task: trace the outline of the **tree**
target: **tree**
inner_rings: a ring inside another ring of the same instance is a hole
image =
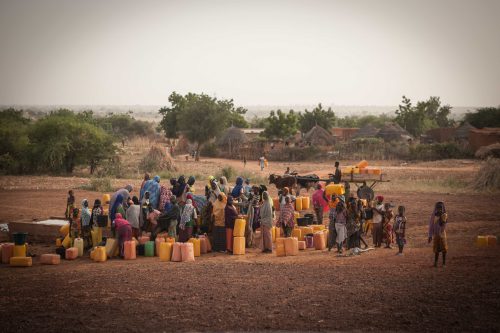
[[[410,99],[403,95],[402,100],[402,104],[399,105],[398,110],[395,111],[396,115],[395,121],[401,126],[414,136],[418,137],[426,131],[433,128],[440,127],[446,127],[452,125],[453,121],[448,118],[451,111],[451,106],[447,105],[441,106],[440,97],[431,97],[426,101],[419,101],[416,106],[413,106]]]
[[[316,107],[310,112],[306,109],[303,114],[299,112],[299,118],[300,128],[301,132],[306,133],[315,126],[318,125],[328,130],[334,126],[336,118],[334,113],[330,107],[327,111],[323,109],[320,102],[317,107]]]
[[[112,137],[101,128],[94,125],[88,121],[84,121],[69,110],[58,110],[36,122],[30,129],[29,136],[31,148],[32,164],[33,170],[46,171],[64,171],[69,173],[73,172],[74,168],[79,165],[89,165],[92,173],[103,159],[114,157],[115,148],[113,144]]]
[[[28,130],[31,121],[23,116],[23,111],[19,111],[12,108],[0,111],[0,171],[7,173],[22,173],[26,167],[27,163],[29,145]]]
[[[475,112],[466,114],[464,120],[469,123],[475,127],[479,128],[488,127],[500,127],[500,106],[496,107],[490,107],[478,108]]]
[[[288,137],[295,134],[298,130],[299,120],[298,116],[292,109],[286,114],[279,110],[275,111],[277,112],[271,111],[270,115],[267,119],[267,123],[263,135],[268,138],[286,139]]]
[[[196,155],[196,160],[199,160],[199,153],[203,144],[214,137],[228,127],[232,125],[239,127],[247,127],[248,125],[244,117],[246,109],[239,107],[235,109],[233,100],[219,100],[215,97],[211,97],[205,94],[199,94],[189,93],[184,96],[174,92],[169,97],[170,107],[163,107],[158,112],[163,116],[159,126],[165,131],[165,135],[170,138],[177,138],[180,131],[186,136],[188,140],[197,144]]]

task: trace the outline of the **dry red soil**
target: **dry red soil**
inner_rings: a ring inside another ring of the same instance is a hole
[[[33,244],[32,250],[36,255],[32,268],[13,268],[0,264],[0,325],[2,332],[29,331],[64,332],[83,331],[249,331],[261,330],[328,331],[500,331],[500,252],[498,247],[478,248],[474,245],[475,236],[483,234],[500,235],[500,211],[497,197],[485,194],[421,193],[408,191],[384,191],[386,200],[405,205],[409,222],[408,241],[404,256],[396,256],[396,249],[379,249],[351,257],[339,257],[328,251],[303,251],[296,257],[279,257],[261,254],[257,249],[249,249],[245,255],[208,254],[196,259],[194,263],[159,262],[158,258],[140,258],[134,261],[115,259],[102,263],[94,263],[87,257],[62,262],[60,266],[43,266],[38,263],[39,254],[53,252],[54,244]],[[0,222],[6,222],[18,219],[43,218],[62,215],[67,188],[86,182],[78,178],[32,177],[30,185],[9,177],[0,177]],[[432,249],[426,242],[427,224],[434,202],[443,200],[449,212],[449,251],[446,268],[434,268]],[[76,190],[77,201],[85,197],[93,200],[102,194]],[[414,172],[426,172],[421,167]]]

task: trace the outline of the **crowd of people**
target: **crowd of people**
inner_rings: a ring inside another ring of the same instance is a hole
[[[273,201],[265,185],[251,185],[249,179],[237,178],[234,186],[229,185],[226,177],[209,177],[202,194],[195,191],[195,178],[182,176],[168,181],[166,186],[157,175],[151,180],[149,174],[145,174],[137,197],[132,185],[128,185],[112,194],[111,198],[96,199],[91,208],[87,199],[82,200],[80,209],[76,208],[73,191],[69,191],[65,216],[71,221],[70,231],[72,236],[79,236],[83,238],[87,248],[92,247],[91,230],[100,227],[103,219],[110,221],[112,236],[118,239],[122,257],[124,242],[148,233],[153,241],[162,231],[182,243],[198,235],[210,235],[214,251],[232,254],[233,248],[233,231],[236,219],[246,218],[245,236],[246,248],[257,247],[264,253],[272,253],[272,227],[280,228],[282,237],[291,237],[296,222],[295,211],[295,197],[287,187],[279,191],[277,201]],[[327,196],[322,184],[318,183],[316,189],[312,195],[312,204],[315,214],[316,224],[328,224],[329,234],[327,245],[329,251],[335,248],[340,257],[347,250],[361,250],[369,247],[365,239],[371,232],[373,248],[383,247],[391,249],[394,243],[398,246],[397,254],[402,256],[406,241],[406,232],[407,222],[404,206],[399,206],[396,213],[391,203],[384,202],[384,197],[379,195],[372,202],[357,198],[352,194]],[[446,233],[447,215],[443,202],[437,202],[429,223],[429,243],[434,240],[435,266],[440,252],[445,266],[447,248]],[[256,244],[256,230],[260,230],[260,242]],[[341,175],[336,171],[335,182],[340,182]],[[327,213],[328,221],[324,223],[324,217]]]

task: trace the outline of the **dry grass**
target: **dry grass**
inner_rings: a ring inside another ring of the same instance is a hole
[[[483,165],[478,172],[474,185],[475,188],[480,191],[500,191],[500,159],[494,158],[489,158]]]

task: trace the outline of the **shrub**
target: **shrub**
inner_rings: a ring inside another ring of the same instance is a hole
[[[500,190],[500,159],[494,158],[489,158],[485,163],[479,170],[475,181],[474,186],[477,190],[492,190],[496,191]]]
[[[409,158],[413,160],[421,160],[428,161],[432,160],[449,159],[469,158],[472,157],[472,154],[455,143],[440,143],[436,144],[421,144],[411,147],[410,146]]]
[[[231,181],[234,176],[236,175],[236,171],[233,167],[229,166],[221,169],[219,173],[217,173],[216,178],[221,178],[219,177],[224,176],[226,177],[228,181]]]
[[[114,191],[110,178],[105,177],[103,178],[95,177],[90,179],[90,183],[86,185],[81,186],[81,189],[88,190],[88,191],[105,192],[110,192]]]

